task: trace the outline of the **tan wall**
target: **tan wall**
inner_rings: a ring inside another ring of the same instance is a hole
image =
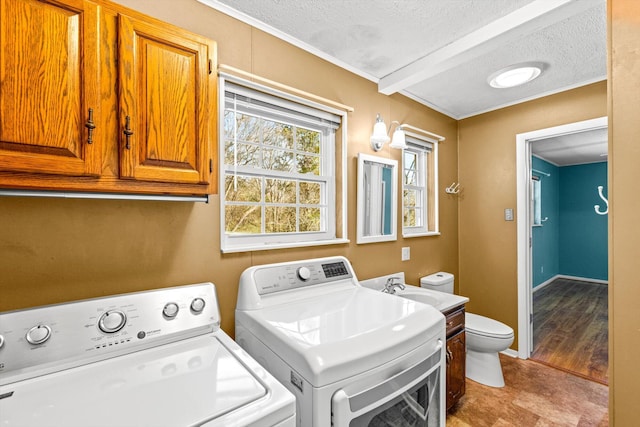
[[[516,134],[598,117],[606,116],[606,82],[602,82],[459,121],[459,178],[463,191],[459,199],[459,285],[460,293],[470,298],[469,310],[501,321],[512,327],[516,332],[513,348],[517,348],[517,323],[518,319],[517,286],[517,221],[504,221],[504,208],[516,209]]]
[[[640,180],[640,110],[638,101],[640,97],[640,3],[636,0],[608,0],[609,58],[609,199],[610,203],[609,224],[609,270],[610,288],[609,293],[610,385],[610,411],[611,425],[622,426],[638,426],[640,393],[640,369],[638,365],[638,353],[640,349],[640,285],[638,279],[638,268],[640,233],[638,222],[640,203],[638,184]]]
[[[440,220],[441,236],[416,238],[376,244],[355,245],[356,156],[358,152],[374,154],[368,143],[376,113],[381,113],[388,123],[392,120],[403,121],[445,136],[447,140],[440,145],[440,179],[443,184],[457,180],[457,122],[404,97],[379,95],[375,84],[352,74],[192,0],[121,0],[124,5],[214,39],[218,42],[219,62],[353,106],[356,110],[348,116],[348,236],[352,243],[307,249],[281,250],[224,255],[220,253],[219,232],[219,197],[213,196],[209,204],[193,203],[0,197],[0,311],[112,294],[212,280],[217,285],[224,330],[232,335],[238,280],[241,272],[250,265],[333,255],[345,255],[351,260],[360,279],[401,271],[405,272],[409,283],[418,284],[418,277],[440,270],[458,272],[457,199],[442,192],[440,196]],[[400,152],[386,147],[378,155],[400,159]],[[411,247],[411,261],[400,262],[402,246]]]

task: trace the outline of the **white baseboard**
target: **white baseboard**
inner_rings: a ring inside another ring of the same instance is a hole
[[[608,281],[606,280],[587,278],[583,277],[573,276],[558,274],[549,279],[542,283],[532,289],[533,294],[534,293],[539,290],[548,285],[557,279],[566,279],[570,280],[583,281],[595,283],[608,285]]]
[[[510,348],[501,352],[499,352],[505,355],[515,358],[516,358],[519,356],[518,351],[517,351]]]
[[[595,279],[591,278],[582,277],[565,275],[559,275],[556,277],[560,278],[572,280],[583,281],[602,284],[608,285],[608,280]]]

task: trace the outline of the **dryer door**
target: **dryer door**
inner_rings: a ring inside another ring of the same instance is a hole
[[[383,425],[432,426],[444,426],[444,407],[441,356],[442,343],[439,343],[437,351],[423,361],[401,372],[379,384],[356,393],[348,394],[344,389],[338,390],[333,396],[332,401],[333,427],[354,427]]]

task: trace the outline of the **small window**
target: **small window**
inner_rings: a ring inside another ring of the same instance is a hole
[[[408,147],[403,150],[403,237],[413,237],[439,234],[437,197],[437,143],[420,138],[415,135],[407,133],[406,140]]]
[[[275,91],[264,92],[227,81],[223,83],[224,103],[220,149],[222,193],[221,198],[221,247],[224,252],[255,250],[308,245],[317,242],[327,243],[337,239],[336,218],[340,217],[338,210],[342,204],[335,177],[342,167],[335,161],[340,149],[336,150],[336,130],[342,126],[343,116],[313,108],[274,95]]]
[[[532,196],[532,201],[531,205],[532,209],[532,226],[542,226],[541,207],[541,182],[539,177],[534,175],[531,180]]]

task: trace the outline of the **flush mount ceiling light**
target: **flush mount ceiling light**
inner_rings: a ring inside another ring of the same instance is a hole
[[[493,88],[508,88],[521,85],[531,81],[538,77],[544,69],[544,64],[539,62],[530,62],[513,65],[502,69],[490,75],[487,81]]]

